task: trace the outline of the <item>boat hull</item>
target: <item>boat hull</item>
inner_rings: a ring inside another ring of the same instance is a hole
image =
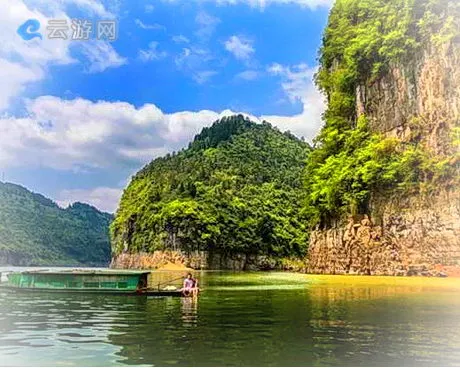
[[[60,289],[52,288],[33,288],[19,287],[8,285],[0,285],[0,291],[2,290],[15,292],[22,293],[20,292],[31,293],[53,293],[66,294],[70,293],[77,294],[89,294],[112,295],[141,296],[147,296],[154,297],[159,296],[164,297],[168,296],[173,297],[190,297],[190,295],[185,295],[179,290],[158,290],[150,289],[138,291],[109,290],[99,289],[78,289],[64,288]]]
[[[26,292],[69,293],[82,293],[124,295],[147,296],[166,296],[185,297],[190,295],[184,295],[180,289],[163,289],[149,286],[149,281],[150,271],[114,270],[87,270],[77,269],[75,270],[54,271],[52,270],[38,270],[8,273],[6,283],[0,283],[0,288],[13,291]]]
[[[58,291],[62,290],[83,291],[105,291],[125,293],[135,292],[140,289],[145,289],[147,286],[147,279],[150,272],[136,272],[122,271],[118,272],[108,271],[35,271],[13,272],[8,275],[7,285],[20,289],[39,289],[54,290]]]

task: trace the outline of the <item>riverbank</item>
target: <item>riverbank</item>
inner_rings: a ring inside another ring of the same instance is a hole
[[[165,250],[167,251],[156,251],[152,253],[141,252],[132,254],[128,253],[121,254],[113,258],[110,267],[117,269],[144,269],[167,270],[220,270],[243,271],[284,271],[314,274],[322,274],[318,272],[308,272],[309,268],[308,259],[292,258],[281,258],[277,259],[267,256],[260,256],[240,254],[226,255],[201,251],[187,253],[179,251]],[[354,275],[385,276],[410,276],[439,277],[460,277],[460,266],[448,266],[440,264],[432,265],[423,263],[421,264],[407,264],[391,273],[379,273],[371,271],[370,273],[354,273]],[[353,273],[338,272],[335,274],[342,274],[353,275]],[[324,272],[324,274],[332,274],[330,273]]]
[[[134,253],[123,253],[113,257],[110,267],[118,269],[154,269],[175,270],[179,269],[210,270],[254,271],[265,271],[274,270],[300,272],[307,272],[307,266],[306,259],[292,258],[276,258],[264,255],[234,254],[224,254],[216,252],[199,251],[187,252],[168,250],[163,251],[155,251],[151,253],[144,252]]]

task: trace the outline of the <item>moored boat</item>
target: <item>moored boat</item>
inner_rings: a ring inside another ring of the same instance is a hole
[[[100,293],[134,295],[161,296],[183,296],[181,290],[169,287],[162,289],[159,286],[158,289],[148,288],[150,271],[116,270],[86,270],[78,269],[76,270],[36,270],[17,272],[12,272],[7,275],[7,282],[1,284],[2,288],[21,291],[75,292]]]

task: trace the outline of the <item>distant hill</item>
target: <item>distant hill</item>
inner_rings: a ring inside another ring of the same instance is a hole
[[[112,219],[112,215],[104,213],[89,205],[81,203],[76,203],[65,209],[60,208],[55,202],[39,194],[34,193],[18,185],[0,182],[0,264],[16,265],[77,266],[103,266],[109,263],[111,254],[109,236],[109,225]]]

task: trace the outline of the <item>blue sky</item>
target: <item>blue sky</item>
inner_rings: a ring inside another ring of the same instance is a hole
[[[311,141],[320,128],[324,101],[312,82],[317,63],[317,55],[330,6],[330,0],[158,0],[154,1],[40,0],[3,0],[0,4],[0,91],[0,169],[7,181],[16,182],[52,198],[64,206],[74,201],[84,201],[104,210],[114,211],[122,190],[136,171],[155,157],[184,147],[200,130],[220,117],[234,113],[245,113],[257,121],[266,119],[283,130],[288,130]],[[70,25],[73,19],[85,19],[95,23],[99,20],[117,20],[119,38],[113,42],[98,40],[92,35],[89,40],[48,40],[46,27],[50,19],[65,19]],[[42,39],[23,40],[16,32],[17,28],[28,19],[39,19]]]

